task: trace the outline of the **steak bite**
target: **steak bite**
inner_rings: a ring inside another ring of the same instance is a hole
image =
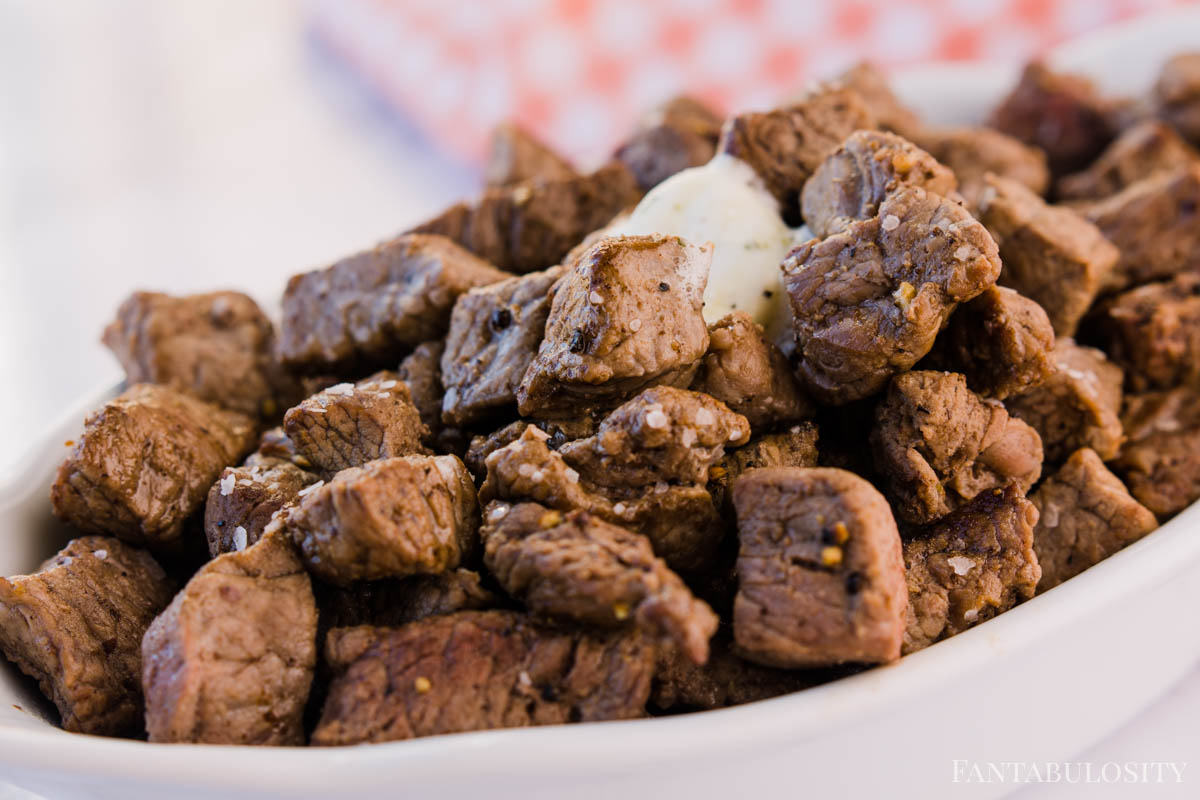
[[[109,537],[87,536],[75,539],[33,574],[0,579],[0,651],[23,672],[36,680],[42,692],[58,707],[64,730],[99,735],[137,735],[142,728],[141,637],[152,620],[170,601],[174,588],[168,576],[148,553]]]
[[[906,187],[886,197],[873,219],[852,222],[846,230],[822,240],[803,243],[788,254],[782,266],[792,310],[800,376],[807,390],[823,403],[841,404],[872,395],[884,387],[892,375],[909,369],[930,350],[937,334],[958,303],[972,299],[993,284],[1002,267],[996,246],[988,232],[958,204],[917,187]]]
[[[287,412],[284,418],[284,429],[298,451],[317,469],[327,476],[347,468],[361,465],[376,459],[428,452],[421,441],[429,436],[407,386],[395,372],[381,371],[355,384],[340,383],[312,396]]]
[[[331,630],[324,651],[335,674],[312,744],[322,746],[398,740],[455,732],[643,717],[654,670],[656,650],[650,640],[635,631],[598,633],[535,626],[522,614],[504,611],[467,611],[432,617],[397,628],[356,627]]]
[[[986,187],[985,176],[989,173],[1021,184],[1037,195],[1044,195],[1049,187],[1050,179],[1045,153],[997,130],[984,127],[961,127],[925,130],[914,139],[916,143],[954,173],[958,182],[958,189],[970,209],[976,209]]]
[[[709,606],[695,597],[681,579],[655,556],[648,538],[578,510],[564,514],[535,503],[501,504],[489,505],[481,534],[485,548],[484,562],[506,592],[522,601],[533,615],[609,628],[635,625],[676,645],[693,663],[705,663],[709,652],[708,642],[717,629],[718,619]]]
[[[273,466],[276,460],[288,461],[303,469],[309,469],[312,465],[307,459],[296,451],[294,443],[287,435],[282,426],[265,430],[259,438],[258,448],[245,459],[244,466]]]
[[[1073,453],[1058,471],[1046,479],[1030,498],[1041,514],[1034,532],[1034,545],[1043,573],[1037,591],[1045,591],[1082,572],[1155,529],[1157,524],[1154,514],[1134,499],[1121,481],[1107,469],[1095,451],[1085,447]]]
[[[395,374],[408,388],[412,403],[417,409],[421,421],[430,432],[424,443],[430,446],[442,429],[441,412],[442,397],[444,393],[440,364],[445,347],[443,339],[422,343],[402,360]]]
[[[502,124],[493,130],[490,141],[488,159],[484,169],[484,179],[488,187],[507,187],[532,179],[565,179],[575,177],[577,173],[570,163],[524,128],[514,124]]]
[[[686,96],[678,96],[656,108],[642,118],[630,136],[615,152],[614,158],[625,164],[635,177],[640,188],[647,191],[677,172],[707,163],[714,156],[723,118],[696,99]]]
[[[299,503],[288,509],[281,522],[290,531],[312,573],[328,582],[344,585],[352,581],[440,573],[455,568],[474,551],[479,518],[475,487],[467,470],[456,456],[412,456],[381,459],[338,472],[330,481],[306,488]]]
[[[851,223],[877,216],[881,204],[887,196],[905,186],[922,187],[932,193],[946,197],[953,197],[958,185],[955,175],[926,152],[900,136],[880,131],[858,130],[849,135],[841,145],[824,159],[805,183],[801,194],[802,215],[806,225],[820,239],[848,229]]]
[[[969,389],[963,375],[931,371],[914,371],[894,378],[885,398],[877,407],[870,442],[897,519],[915,526],[937,520],[986,490],[1004,486],[1011,481],[1027,492],[1041,474],[1042,448],[1037,432],[1019,419],[1011,418],[999,401],[981,398]]]
[[[1090,80],[1078,75],[1053,72],[1040,62],[1032,62],[1026,66],[1016,87],[991,114],[987,124],[1028,144],[1039,147],[1046,152],[1051,170],[1056,176],[1076,171],[1093,161],[1114,137],[1117,132],[1111,118],[1114,107],[1098,95]]]
[[[728,451],[720,461],[709,469],[709,479],[707,487],[716,504],[730,520],[734,517],[730,489],[737,478],[749,470],[767,467],[818,467],[818,428],[813,422],[804,422],[781,432],[759,436],[742,446]]]
[[[901,103],[892,90],[886,78],[876,65],[866,61],[861,61],[846,70],[828,83],[834,88],[846,89],[857,93],[880,128],[911,139],[923,128],[923,124],[917,115]]]
[[[922,365],[962,373],[971,389],[981,395],[1002,400],[1011,395],[1022,393],[1042,383],[1053,370],[1052,353],[1056,337],[1047,314],[1037,303],[1008,288],[994,286],[960,308],[951,318],[947,327],[939,336],[932,351]]]
[[[318,481],[318,476],[300,468],[290,461],[276,458],[258,458],[253,465],[226,468],[209,491],[205,507],[204,528],[210,554],[215,557],[222,553],[242,550],[258,541],[274,514],[281,509],[297,501],[302,490]]]
[[[1147,119],[1125,130],[1095,161],[1082,171],[1062,177],[1056,184],[1056,194],[1062,200],[1099,200],[1117,193],[1133,183],[1160,172],[1168,172],[1197,160],[1200,156],[1172,127],[1158,120]]]
[[[660,384],[687,386],[710,341],[702,313],[703,297],[712,256],[712,245],[697,247],[678,237],[655,236],[618,237],[601,240],[581,257],[556,285],[542,342],[523,379],[517,395],[521,415],[574,416],[580,404],[615,406],[648,386]]]
[[[463,425],[508,412],[515,416],[518,390],[526,371],[538,350],[544,334],[551,304],[551,288],[563,274],[563,268],[555,267],[545,271],[527,274],[473,290],[461,296],[455,305],[441,365],[445,393],[441,408],[442,417],[448,424]]]
[[[1158,106],[1158,113],[1195,145],[1200,146],[1200,52],[1180,53],[1167,60],[1160,72],[1154,88],[1154,93]]]
[[[812,405],[795,379],[787,359],[775,344],[768,339],[762,327],[743,311],[734,311],[709,326],[709,345],[691,386],[694,391],[705,393],[727,405],[732,411],[744,415],[754,431],[804,419],[813,413]]]
[[[84,532],[113,535],[132,543],[175,550],[187,519],[203,507],[207,493],[226,465],[238,462],[254,446],[256,430],[250,417],[222,409],[160,385],[138,383],[89,416],[77,444],[59,468],[50,494],[55,515]]]
[[[124,367],[127,383],[159,383],[210,403],[257,418],[277,415],[276,394],[285,376],[274,358],[275,336],[273,325],[252,298],[239,292],[224,291],[179,297],[153,292],[135,292],[121,304],[115,320],[106,327],[102,340]]]
[[[443,236],[406,234],[342,260],[325,269],[296,275],[289,280],[284,293],[280,351],[284,363],[293,368],[309,371],[341,371],[396,362],[411,348],[446,334],[454,299],[472,287],[493,283],[509,276]]]
[[[838,469],[774,467],[749,471],[732,485],[740,548],[737,564],[739,586],[732,615],[737,652],[756,663],[785,668],[831,666],[844,663],[885,663],[899,658],[907,603],[899,534],[886,501],[869,483],[851,473]]]
[[[1127,438],[1112,466],[1113,470],[1124,479],[1134,497],[1162,520],[1169,518],[1200,498],[1200,397],[1192,387],[1128,396],[1122,418]]]
[[[1158,279],[1169,278],[1182,271],[1196,268],[1200,263],[1200,217],[1196,214],[1200,200],[1200,161],[1194,161],[1188,165],[1153,175],[1130,185],[1116,194],[1089,206],[1084,213],[1120,251],[1120,258],[1105,288],[1118,289]]]
[[[464,610],[479,610],[500,607],[502,599],[484,585],[479,573],[463,568],[435,575],[414,575],[405,578],[358,582],[342,588],[323,584],[315,586],[320,614],[321,630],[358,625],[398,626],[431,616],[448,614]]]
[[[592,173],[558,178],[536,178],[508,187],[487,189],[477,200],[452,206],[438,216],[415,228],[414,232],[444,235],[467,250],[505,270],[520,273],[546,269],[561,262],[564,256],[589,233],[605,225],[620,212],[638,201],[640,192],[633,174],[620,162],[610,162]],[[483,285],[501,279],[493,278],[473,285]]]
[[[767,188],[780,203],[784,218],[793,223],[798,217],[800,193],[805,183],[825,158],[856,130],[874,128],[876,122],[862,98],[852,90],[828,87],[787,106],[764,112],[747,112],[729,118],[723,126],[718,151],[730,154],[748,163],[763,180]]]
[[[1097,228],[1070,208],[1049,205],[1022,184],[989,174],[978,204],[978,216],[997,243],[1003,266],[999,279],[1001,285],[1015,289],[1039,304],[1046,311],[1057,336],[1070,336],[1117,264],[1119,253]]]
[[[1083,446],[1093,448],[1104,460],[1116,456],[1122,437],[1122,427],[1119,417],[1122,395],[1122,370],[1107,360],[1102,352],[1093,348],[1080,346],[1068,338],[1058,338],[1052,354],[1054,370],[1042,384],[1023,394],[1007,398],[1006,405],[1010,413],[1035,428],[1041,439],[1047,463],[1060,463]]]
[[[222,554],[200,569],[146,632],[142,644],[142,682],[146,695],[146,725],[150,741],[254,745],[304,745],[303,714],[316,664],[317,613],[310,580],[287,538],[273,531],[242,552]]]
[[[1013,483],[984,492],[949,515],[919,530],[903,547],[909,605],[908,620],[904,636],[903,653],[911,653],[989,619],[1032,597],[1042,573],[1034,547],[1034,526],[1038,520],[1038,510]]]
[[[1200,384],[1200,273],[1183,273],[1168,282],[1149,284],[1126,292],[1101,305],[1095,327],[1111,360],[1124,369],[1127,389],[1134,392]]]

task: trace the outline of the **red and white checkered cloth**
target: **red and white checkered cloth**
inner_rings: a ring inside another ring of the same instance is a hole
[[[480,158],[493,125],[512,119],[534,131],[563,153],[589,164],[607,155],[641,112],[683,90],[723,110],[768,107],[810,79],[827,77],[863,57],[886,67],[930,60],[1027,59],[1062,40],[1110,22],[1184,2],[1177,0],[939,0],[909,1],[801,0],[312,0],[308,6],[314,32],[433,140],[448,151],[470,159]]]

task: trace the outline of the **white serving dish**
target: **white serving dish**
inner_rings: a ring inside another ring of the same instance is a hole
[[[360,792],[465,798],[687,797],[995,797],[1014,787],[1010,784],[954,783],[954,760],[1037,762],[1068,759],[1124,722],[1181,678],[1200,657],[1200,629],[1189,616],[1200,604],[1200,507],[1193,506],[1156,532],[1089,571],[999,617],[894,664],[793,695],[731,709],[658,719],[488,732],[338,749],[247,748],[153,744],[64,733],[34,686],[5,664],[0,670],[0,780],[47,795],[109,798],[308,797],[348,796]],[[78,404],[24,461],[20,472],[0,481],[0,575],[30,571],[68,539],[69,532],[50,517],[47,489],[66,442],[79,434],[85,413],[112,393],[111,388]],[[1050,59],[1056,65],[1090,73],[1108,91],[1143,92],[1165,57],[1181,49],[1200,49],[1200,8],[1121,25],[1059,49]],[[937,65],[907,71],[894,79],[900,95],[932,120],[949,123],[975,121],[1015,81],[1015,66]]]

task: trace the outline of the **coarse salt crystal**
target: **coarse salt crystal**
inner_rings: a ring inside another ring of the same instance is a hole
[[[385,390],[389,390],[393,388],[397,385],[397,380],[387,380],[379,384],[379,388]]]
[[[509,506],[501,504],[493,508],[488,514],[489,521],[496,522],[504,518],[509,513]]]
[[[343,382],[330,387],[325,391],[329,394],[348,396],[353,394],[354,388],[353,384],[347,382]]]
[[[892,231],[899,227],[900,221],[898,217],[892,214],[888,214],[883,219],[881,225],[882,229],[886,231]]]
[[[654,492],[657,494],[661,494],[666,493],[669,487],[665,481],[657,481],[654,487]]]
[[[250,479],[244,478],[237,481],[237,485],[245,486],[249,486],[253,485],[254,481]]]
[[[617,502],[613,507],[613,512],[618,515],[624,515],[628,507],[622,502]]]
[[[309,486],[302,489],[298,492],[298,496],[305,496],[310,493],[316,490],[324,485],[324,480],[319,480],[319,481]]]
[[[659,429],[667,426],[669,419],[659,405],[654,405],[648,412],[645,417],[646,425],[652,428]]]
[[[716,420],[714,415],[708,408],[700,408],[695,415],[695,423],[699,426],[708,426],[714,424]]]
[[[629,324],[630,331],[636,333],[641,329],[642,325],[642,321],[639,319],[633,319]]]
[[[578,483],[580,477],[578,472],[571,468],[567,468],[565,474],[568,481],[572,483]]]
[[[518,474],[523,477],[530,477],[535,472],[536,468],[533,464],[527,463],[521,463],[518,468]]]
[[[543,481],[544,477],[544,473],[542,469],[538,469],[533,472],[530,476],[530,480],[535,483],[539,483]]]
[[[595,305],[603,305],[604,299],[597,291],[591,291],[588,297],[589,302]]]
[[[966,260],[969,256],[971,251],[970,247],[964,244],[958,247],[954,252],[954,258],[961,261]]]
[[[94,551],[93,555],[97,558],[103,560],[108,556],[107,551],[103,549],[99,549]]]
[[[231,473],[220,480],[220,492],[221,496],[227,496],[231,494],[236,484],[237,480],[235,473]]]
[[[685,447],[689,447],[695,443],[697,436],[696,432],[691,428],[685,428],[680,435],[681,444]]]
[[[245,549],[247,545],[247,540],[248,534],[245,528],[239,525],[235,530],[233,536],[233,546],[235,550],[240,551]]]
[[[741,431],[735,428],[729,435],[729,441],[734,442],[741,438]]]
[[[970,609],[964,613],[963,617],[965,621],[971,622],[977,619],[979,613],[979,609]]]
[[[947,563],[952,567],[956,575],[962,576],[966,575],[976,566],[976,562],[968,557],[960,556],[954,556],[947,559]]]
[[[520,685],[527,687],[532,686],[532,681],[530,676],[528,672],[523,669],[519,674],[518,678]]]

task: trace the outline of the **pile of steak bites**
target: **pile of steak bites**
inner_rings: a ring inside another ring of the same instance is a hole
[[[341,745],[495,728],[637,717],[742,703],[794,691],[911,653],[991,618],[1109,557],[1200,497],[1200,53],[1168,61],[1152,98],[1137,104],[1100,96],[1086,80],[1032,64],[983,128],[930,128],[899,103],[877,72],[865,64],[777,109],[722,119],[696,101],[680,98],[655,111],[599,170],[583,173],[517,128],[497,131],[486,191],[386,243],[288,281],[278,328],[248,296],[228,291],[182,297],[140,292],[125,301],[103,338],[125,367],[130,388],[93,413],[50,490],[54,513],[81,533],[36,573],[0,580],[0,648],[57,705],[66,730],[174,742]],[[707,325],[701,309],[714,246],[673,236],[606,236],[606,227],[659,181],[720,154],[748,162],[789,219],[812,231],[780,264],[795,336],[782,348],[742,311]]]

